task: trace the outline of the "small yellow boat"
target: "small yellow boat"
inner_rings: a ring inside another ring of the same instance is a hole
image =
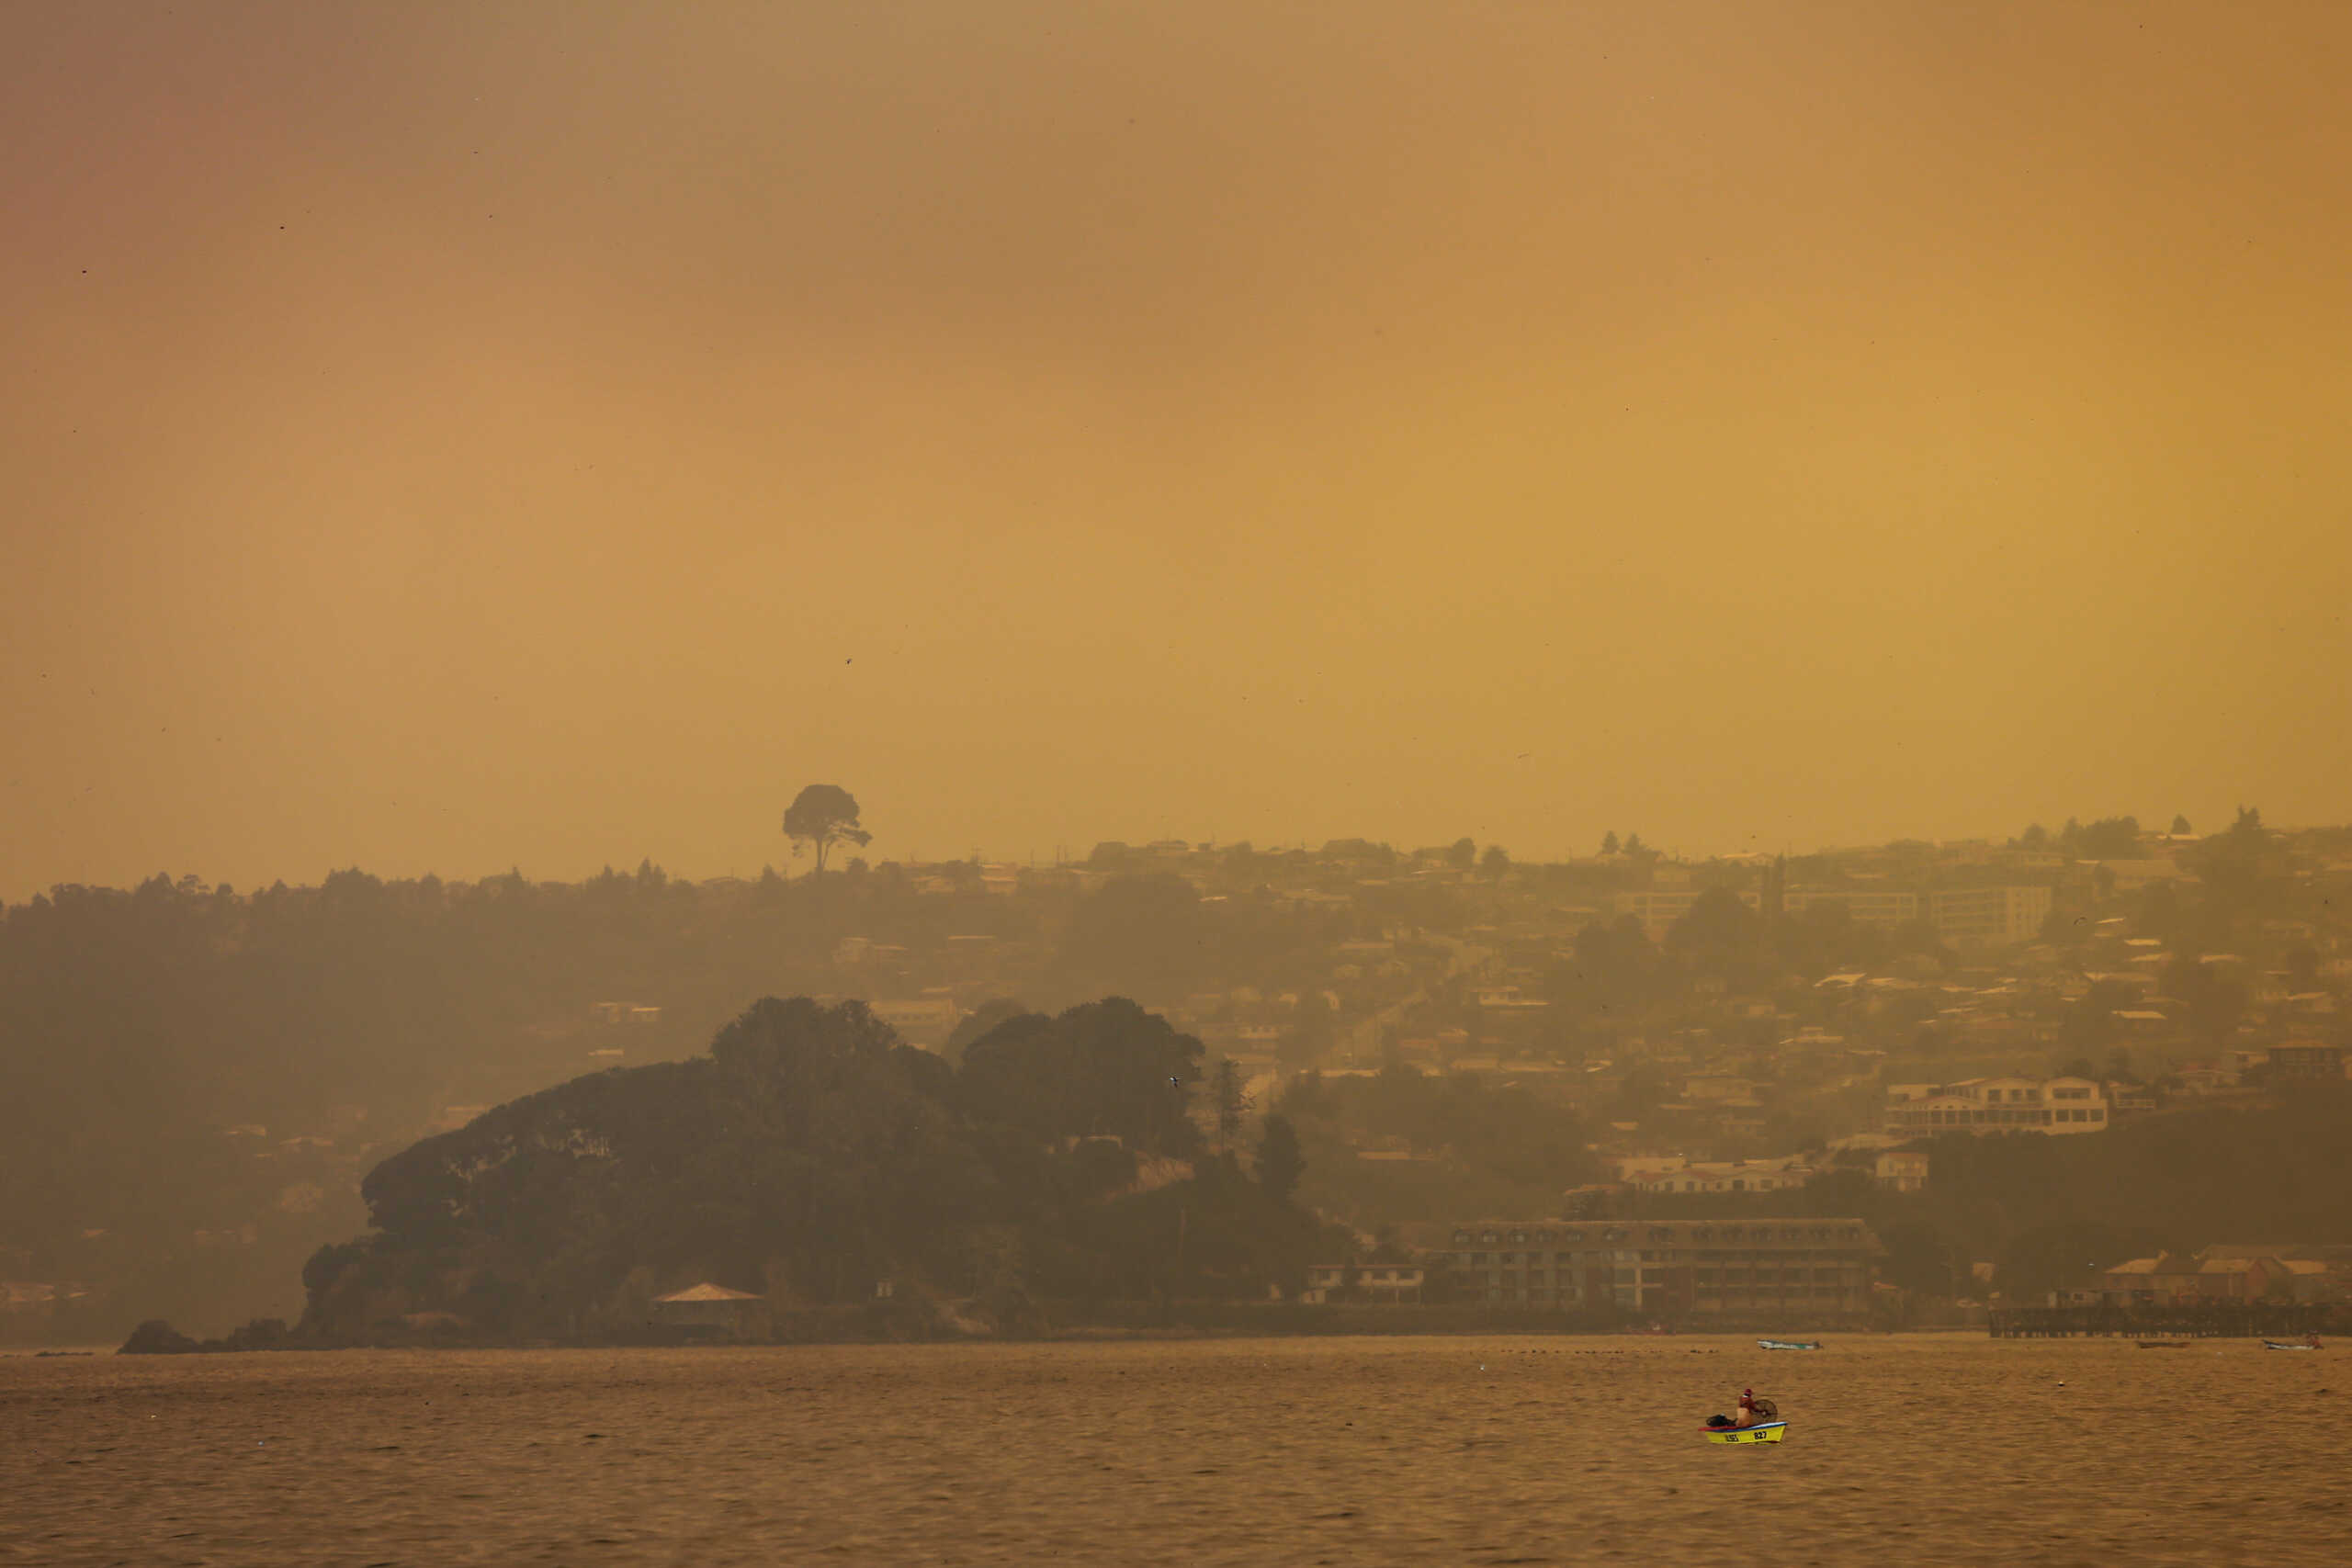
[[[1774,1420],[1745,1427],[1704,1427],[1702,1432],[1713,1443],[1730,1445],[1756,1443],[1778,1443],[1783,1441],[1787,1424],[1784,1420]]]

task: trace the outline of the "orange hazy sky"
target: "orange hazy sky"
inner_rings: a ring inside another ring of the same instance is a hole
[[[1689,852],[1999,833],[2071,815],[2346,820],[2352,712],[2352,7],[2342,5],[985,0],[728,5],[75,4],[0,11],[0,470],[6,473],[0,895],[171,872],[247,886],[354,863],[388,874],[574,876],[647,856],[694,877],[787,863],[777,818],[800,784],[835,781],[859,795],[878,856],[1037,855],[1104,838],[1494,840],[1526,856],[1587,850],[1611,828]]]

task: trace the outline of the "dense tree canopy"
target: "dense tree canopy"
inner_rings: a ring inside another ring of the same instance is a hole
[[[1286,1117],[1277,1114],[1267,1117],[1256,1159],[1256,1173],[1261,1187],[1276,1201],[1287,1201],[1305,1172],[1305,1158],[1295,1128]]]
[[[1659,956],[1639,920],[1628,914],[1612,922],[1594,921],[1579,930],[1573,941],[1573,962],[1555,965],[1546,973],[1544,986],[1547,998],[1568,1012],[1625,1012],[1645,1003],[1654,993],[1658,983]]]
[[[2080,860],[2135,859],[2141,855],[2141,829],[2136,818],[2126,815],[2079,825],[2070,819],[2060,838],[2061,851]]]
[[[1008,1019],[974,1042],[965,1053],[961,1072],[963,1100],[977,1116],[1045,1138],[1116,1136],[1141,1153],[1189,1156],[1199,1137],[1186,1112],[1193,1089],[1201,1077],[1202,1043],[1125,998],[1113,998],[1069,1010],[1054,1019],[1031,1013]]]
[[[1768,958],[1763,919],[1735,893],[1721,887],[1703,891],[1667,933],[1667,951],[1696,976],[1738,988],[1752,988],[1761,982]]]
[[[386,1160],[363,1183],[375,1235],[321,1252],[306,1271],[312,1334],[364,1335],[386,1308],[447,1312],[499,1334],[564,1334],[641,1319],[650,1292],[706,1278],[791,1302],[858,1301],[888,1278],[947,1294],[1254,1291],[1297,1276],[1318,1232],[1288,1201],[1296,1162],[1251,1183],[1227,1156],[1204,1159],[1186,1104],[1198,1076],[1199,1043],[1123,998],[1005,1020],[970,1045],[962,1068],[901,1043],[857,1001],[828,1008],[803,998],[760,1002],[720,1031],[706,1057],[590,1076],[505,1105]],[[1144,1158],[1192,1158],[1191,1177],[1130,1193]],[[1180,1258],[1161,1232],[1179,1220],[1193,1240]]]
[[[1291,1081],[1272,1109],[1295,1131],[1304,1160],[1301,1194],[1310,1205],[1366,1229],[1400,1221],[1456,1219],[1465,1214],[1556,1213],[1564,1189],[1597,1179],[1600,1168],[1587,1146],[1589,1126],[1579,1115],[1519,1088],[1490,1086],[1475,1075],[1433,1076],[1397,1065],[1368,1077],[1329,1077],[1309,1072]],[[1364,1161],[1355,1157],[1361,1147],[1390,1145],[1415,1156],[1411,1161]]]

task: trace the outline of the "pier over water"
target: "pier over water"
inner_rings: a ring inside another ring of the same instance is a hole
[[[1988,1314],[1988,1334],[1995,1338],[2099,1337],[2160,1339],[2225,1338],[2299,1339],[2314,1332],[2324,1336],[2352,1333],[2352,1313],[2340,1303],[2216,1303],[2167,1306],[2075,1306],[1994,1308]]]

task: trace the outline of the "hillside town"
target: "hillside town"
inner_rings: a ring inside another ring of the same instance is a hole
[[[1469,840],[1408,851],[1357,839],[1285,849],[1164,840],[1046,863],[849,862],[822,876],[673,880],[650,864],[582,884],[385,882],[346,871],[319,887],[246,894],[161,879],[129,895],[68,888],[8,912],[17,941],[36,942],[46,921],[118,922],[143,944],[180,922],[188,952],[237,954],[335,935],[382,971],[349,995],[344,1043],[296,1076],[266,1067],[233,1100],[185,1096],[150,1112],[198,1173],[169,1203],[85,1178],[40,1204],[48,1231],[0,1238],[6,1326],[51,1319],[143,1279],[236,1280],[356,1229],[362,1178],[406,1142],[462,1128],[500,1103],[581,1075],[692,1056],[751,994],[861,1001],[901,1040],[953,1061],[1004,1020],[1107,995],[1129,997],[1201,1044],[1189,1112],[1211,1148],[1248,1149],[1278,1111],[1304,1140],[1306,1203],[1361,1238],[1360,1257],[1320,1261],[1306,1299],[1349,1299],[1361,1268],[1424,1269],[1367,1287],[1375,1297],[1650,1306],[1647,1291],[1600,1292],[1590,1259],[1530,1276],[1537,1247],[1463,1247],[1453,1236],[1602,1220],[1721,1224],[1835,1180],[1912,1199],[1930,1194],[1939,1140],[2028,1135],[2070,1145],[2195,1109],[2273,1107],[2345,1077],[2352,956],[2352,829],[2274,829],[2246,809],[2219,833],[2114,818],[1986,840],[1679,860],[1611,833],[1591,855],[1536,863]],[[1952,1258],[1891,1272],[1949,1300],[1993,1294],[1989,1259]],[[2299,1292],[2329,1291],[2338,1274],[2308,1235],[2276,1241]],[[391,1028],[369,1000],[389,987],[431,993]],[[156,999],[158,1041],[187,1038],[206,1019]],[[324,995],[287,1046],[304,1049],[345,998]],[[1678,1274],[1672,1300],[1736,1303]],[[1845,1258],[1832,1262],[1842,1312],[1859,1311]],[[496,990],[474,989],[459,970],[499,975]]]
[[[2284,1081],[2343,1077],[2352,952],[2352,830],[2237,829],[2217,839],[2247,854],[2253,895],[2205,886],[2217,840],[2188,831],[2146,832],[2127,818],[2007,841],[1908,842],[1799,857],[1732,856],[1681,863],[1612,838],[1601,854],[1527,865],[1467,843],[1403,853],[1355,840],[1279,852],[1180,842],[1099,846],[1081,864],[892,867],[921,895],[947,899],[976,886],[1007,904],[1105,895],[1122,882],[1179,884],[1193,923],[1247,919],[1284,929],[1279,975],[1196,973],[1142,998],[1243,1071],[1251,1099],[1268,1104],[1288,1076],[1367,1074],[1394,1064],[1514,1083],[1596,1116],[1611,1159],[1708,1166],[1901,1142],[1949,1129],[2085,1134],[2183,1100],[2249,1099]],[[849,934],[832,951],[839,976],[909,1039],[939,1048],[994,999],[1051,988],[1052,949],[1040,934],[956,933],[923,949]]]
[[[1828,1171],[1859,1170],[1890,1192],[1919,1193],[1929,1182],[1929,1141],[1947,1134],[2082,1137],[2179,1109],[2268,1104],[2312,1081],[2345,1081],[2352,832],[2268,830],[2245,812],[2226,835],[2144,830],[2127,818],[1995,842],[1901,843],[1796,858],[1746,855],[1682,863],[1612,839],[1593,857],[1534,865],[1465,842],[1406,853],[1351,840],[1276,853],[1176,841],[1099,847],[1081,865],[979,867],[980,885],[1007,900],[1052,887],[1093,894],[1125,877],[1179,880],[1204,904],[1250,907],[1320,930],[1327,939],[1272,984],[1198,985],[1161,1001],[1237,1077],[1250,1106],[1281,1104],[1287,1087],[1399,1071],[1473,1077],[1578,1113],[1600,1171],[1564,1193],[1555,1213],[1635,1212],[1648,1197],[1747,1199],[1795,1191]],[[1409,1269],[1394,1261],[1318,1265],[1309,1299],[1403,1302],[1466,1295],[1510,1305],[1610,1302],[1628,1311],[1778,1311],[1779,1276],[1719,1275],[1667,1248],[1623,1242],[1570,1264],[1535,1247],[1458,1250],[1474,1238],[1576,1237],[1553,1223],[1464,1219],[1408,1224]],[[876,1003],[907,1033],[948,1046],[960,1021],[1028,982],[1021,949],[979,942],[999,966]],[[2224,1269],[2252,1298],[2343,1299],[2346,1259],[2281,1243],[2265,1250],[2292,1260]],[[1343,1156],[1370,1168],[1443,1165],[1460,1152],[1391,1135],[1353,1136]],[[1840,1289],[1815,1310],[1865,1314],[1869,1276],[1845,1257],[1819,1277]],[[836,957],[920,975],[909,953],[850,937]],[[2107,1283],[2049,1293],[2052,1301],[2148,1301]],[[1953,1294],[1996,1296],[1986,1261]],[[959,884],[933,867],[917,886],[943,897]],[[1830,1228],[1868,1255],[1859,1225]]]

